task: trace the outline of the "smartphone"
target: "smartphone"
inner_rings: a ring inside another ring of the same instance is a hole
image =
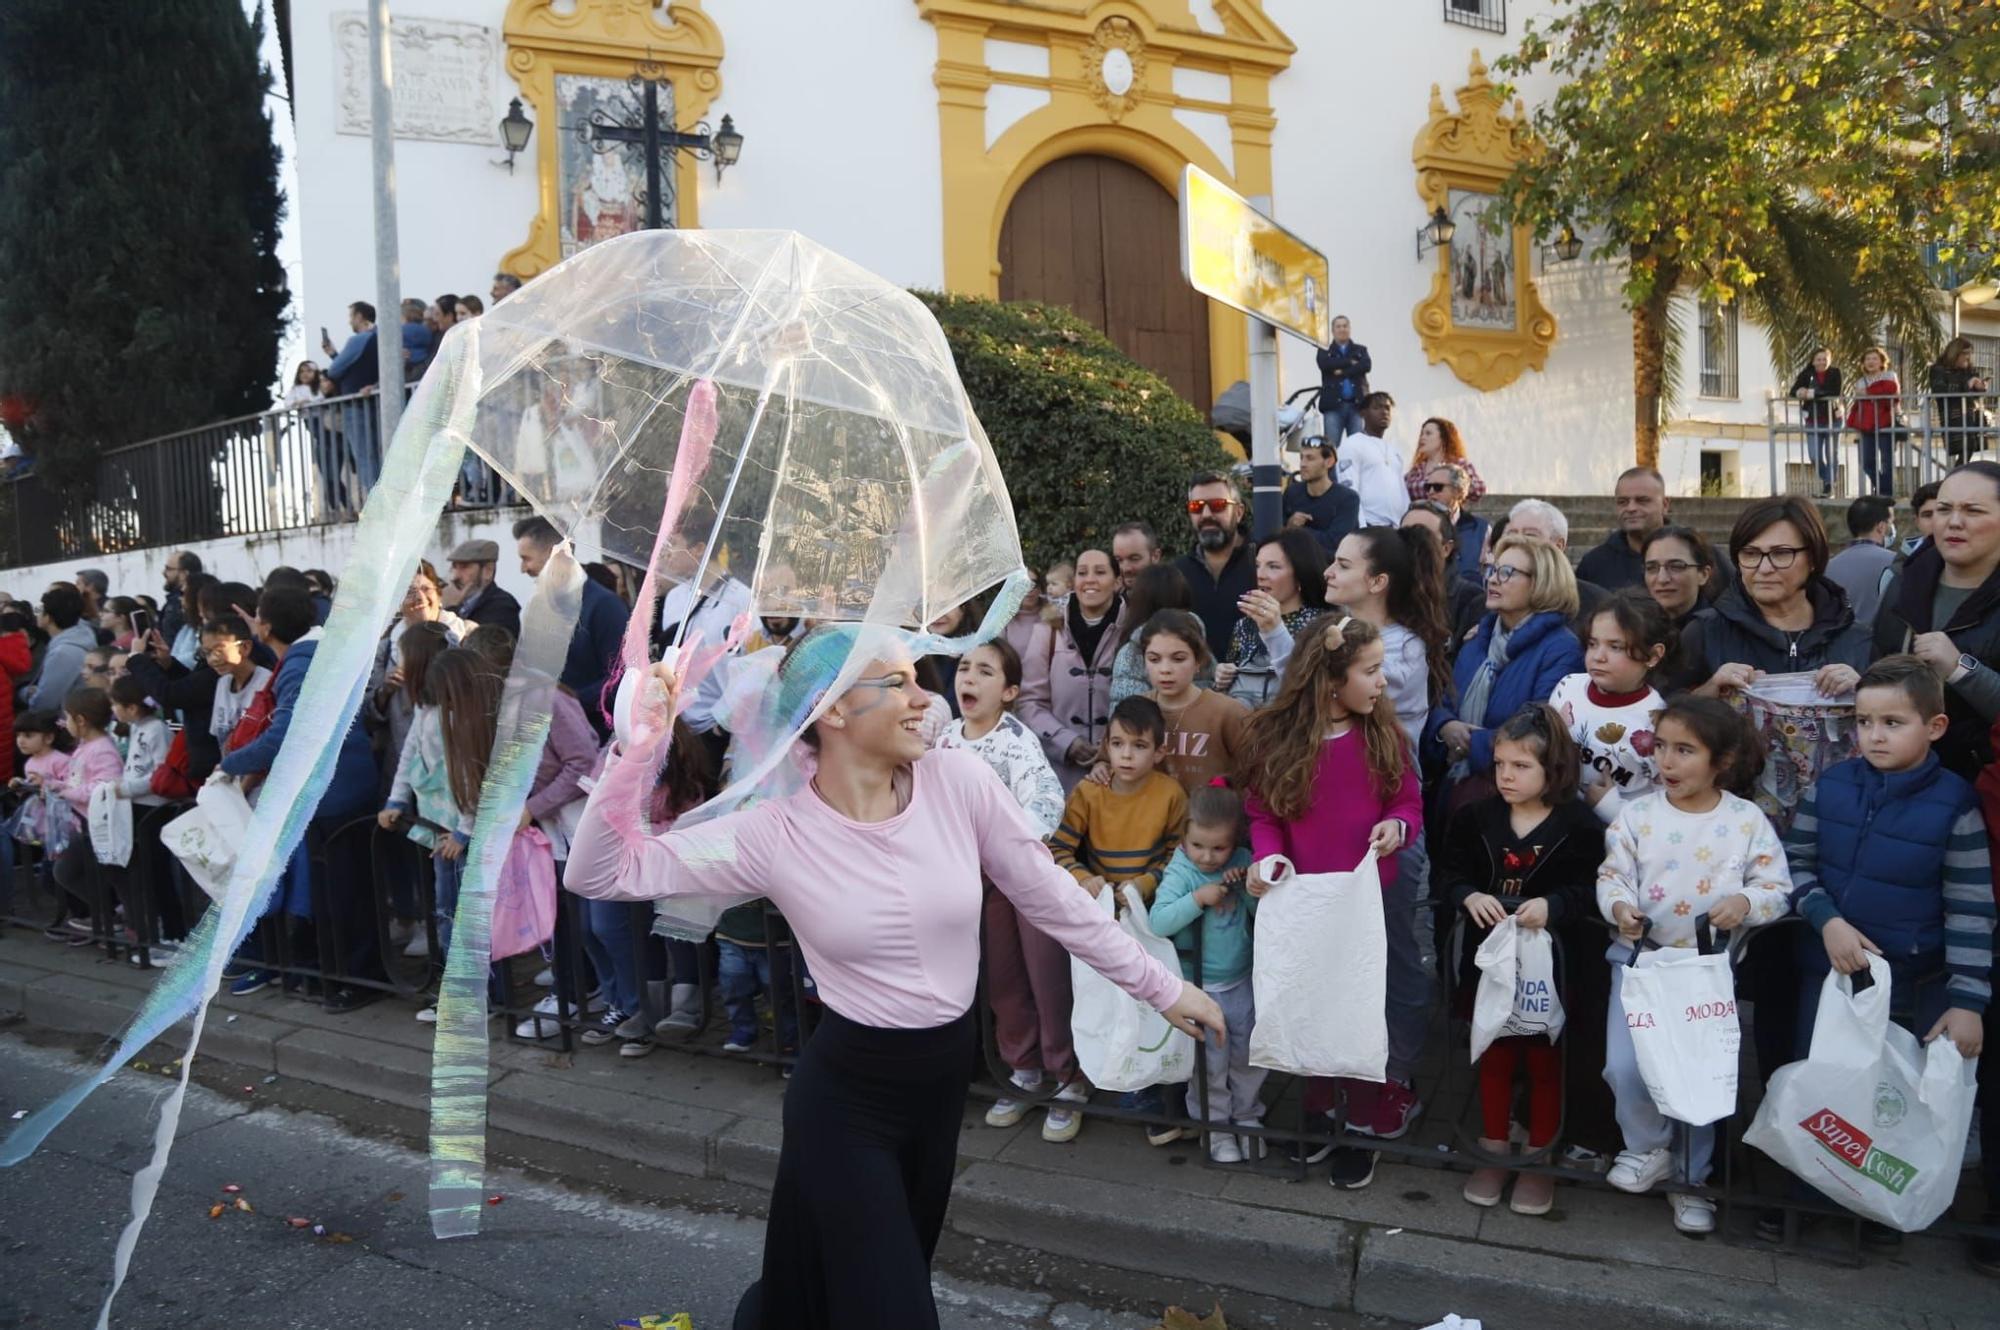
[[[143,638],[154,627],[151,613],[143,608],[134,608],[129,617],[135,638]]]
[[[330,337],[326,326],[322,325],[320,331],[323,345],[330,343]]]

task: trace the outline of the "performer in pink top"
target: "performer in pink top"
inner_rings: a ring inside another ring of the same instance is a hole
[[[827,1330],[937,1327],[929,1269],[948,1202],[974,1040],[982,872],[1042,931],[1195,1038],[1224,1026],[1213,1000],[1144,954],[1053,861],[1007,790],[975,754],[924,750],[920,729],[928,702],[908,655],[890,648],[868,664],[803,737],[818,759],[807,788],[693,828],[646,836],[629,815],[651,784],[669,707],[679,710],[679,682],[670,666],[658,665],[628,749],[614,750],[574,838],[565,886],[587,897],[643,899],[676,895],[769,897],[791,922],[828,1012],[807,1044],[785,1098],[783,1146],[769,1214],[762,1276],[737,1307],[737,1330]],[[774,686],[804,707],[831,684],[857,629],[839,624],[818,629],[793,649]]]

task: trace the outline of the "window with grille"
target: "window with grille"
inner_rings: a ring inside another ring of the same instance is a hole
[[[1502,33],[1506,32],[1506,0],[1443,0],[1443,15],[1446,20],[1487,31]]]
[[[1739,336],[1737,307],[1733,304],[1723,305],[1709,301],[1702,301],[1699,314],[1700,362],[1700,396],[1710,398],[1735,399],[1739,397],[1738,352]]]

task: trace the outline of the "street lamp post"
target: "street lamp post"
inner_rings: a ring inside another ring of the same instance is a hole
[[[614,120],[600,110],[594,110],[578,131],[593,150],[599,153],[637,145],[645,155],[646,181],[645,229],[662,229],[666,226],[662,156],[688,150],[701,160],[714,160],[718,182],[724,170],[740,159],[744,136],[735,129],[731,116],[724,116],[719,130],[712,130],[704,120],[688,132],[662,128],[658,87],[668,77],[661,66],[648,61],[639,67],[629,84],[640,99],[639,124],[626,124]]]

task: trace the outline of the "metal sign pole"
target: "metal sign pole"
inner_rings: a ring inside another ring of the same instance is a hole
[[[1277,532],[1282,522],[1281,471],[1279,463],[1277,409],[1279,396],[1278,337],[1276,328],[1255,316],[1246,316],[1248,331],[1252,440],[1250,455],[1252,467],[1252,531],[1259,542]]]

